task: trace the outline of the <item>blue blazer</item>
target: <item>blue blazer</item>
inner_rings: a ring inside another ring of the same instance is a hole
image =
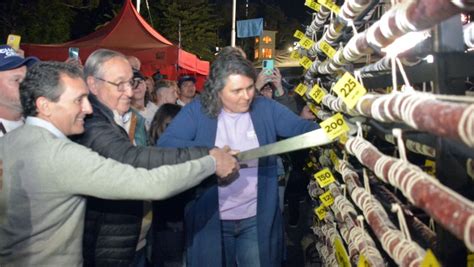
[[[215,179],[207,179],[212,181],[205,182],[197,188],[197,196],[188,206],[185,215],[187,262],[188,266],[223,266],[221,231],[218,200],[218,189]],[[267,157],[259,159],[257,199],[257,224],[259,251],[261,266],[280,266],[284,249],[283,238],[283,228],[281,212],[279,208],[276,157]],[[290,137],[310,131],[319,127],[316,123],[302,119],[284,106],[272,100],[262,97],[256,97],[251,105],[250,112],[251,117],[260,146],[277,141],[277,137]],[[196,99],[184,107],[171,123],[157,142],[157,146],[179,147],[206,146],[210,148],[214,147],[217,128],[217,118],[212,118],[203,112],[200,98]]]

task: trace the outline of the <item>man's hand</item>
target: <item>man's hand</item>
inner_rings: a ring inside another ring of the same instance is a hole
[[[300,117],[304,118],[302,119],[312,120],[316,119],[315,115],[312,112],[309,107],[310,106],[305,105],[302,110],[300,114]]]
[[[219,178],[219,183],[224,183],[232,177],[236,177],[235,176],[239,169],[239,165],[234,155],[238,152],[230,150],[227,146],[222,149],[218,148],[215,148],[209,151],[209,153],[216,161],[216,174]]]
[[[68,57],[65,62],[66,63],[77,66],[78,67],[81,69],[83,69],[83,67],[82,62],[80,58],[76,59],[69,57]]]

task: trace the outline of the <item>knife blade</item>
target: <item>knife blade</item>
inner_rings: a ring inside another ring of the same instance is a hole
[[[319,129],[296,136],[277,142],[241,152],[238,154],[236,156],[239,162],[269,156],[285,153],[312,147],[325,145],[333,142],[334,140],[329,139],[325,133],[322,129]]]

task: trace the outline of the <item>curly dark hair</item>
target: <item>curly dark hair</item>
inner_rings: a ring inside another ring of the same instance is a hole
[[[181,109],[181,105],[167,103],[160,106],[160,107],[155,114],[150,126],[149,133],[149,138],[151,145],[154,145],[164,131],[167,127],[169,122],[178,114]]]
[[[61,74],[65,74],[71,78],[79,78],[83,79],[83,73],[80,68],[72,64],[61,62],[47,61],[49,62],[39,62],[34,65],[28,70],[25,78],[20,85],[20,98],[23,109],[23,114],[25,117],[30,116],[36,116],[38,113],[35,102],[40,97],[44,97],[54,102],[57,102],[64,91],[64,88],[61,83]]]
[[[245,76],[252,79],[255,83],[256,77],[256,72],[251,62],[242,56],[242,51],[236,48],[230,48],[226,47],[216,58],[212,63],[210,73],[205,83],[203,91],[200,96],[204,113],[212,117],[217,117],[222,108],[222,102],[219,97],[218,93],[224,88],[230,75],[237,74]]]

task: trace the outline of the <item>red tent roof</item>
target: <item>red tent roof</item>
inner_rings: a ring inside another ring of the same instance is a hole
[[[142,71],[147,75],[151,75],[159,69],[161,73],[167,75],[169,79],[175,79],[181,73],[201,75],[207,75],[209,71],[209,62],[200,60],[193,54],[180,49],[151,27],[138,13],[130,0],[125,0],[125,5],[117,16],[106,25],[98,30],[84,37],[62,44],[53,44],[49,45],[41,44],[24,44],[21,46],[26,55],[34,55],[43,60],[56,60],[63,61],[68,58],[68,51],[69,47],[78,47],[80,50],[80,58],[84,62],[91,53],[97,49],[102,48],[107,48],[138,57],[142,63]]]

